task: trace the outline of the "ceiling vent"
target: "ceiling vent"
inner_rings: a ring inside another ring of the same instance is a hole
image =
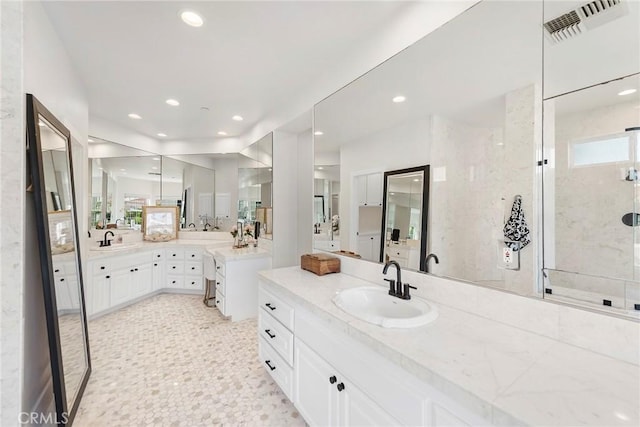
[[[618,18],[628,14],[628,8],[626,3],[621,0],[594,0],[545,23],[544,26],[547,31],[548,37],[555,43],[563,41],[574,37],[612,21]]]

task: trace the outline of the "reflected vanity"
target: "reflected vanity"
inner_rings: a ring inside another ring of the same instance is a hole
[[[27,142],[36,217],[43,289],[53,388],[57,421],[62,425],[71,424],[91,371],[89,347],[78,233],[77,217],[71,151],[70,131],[33,96],[27,94]]]

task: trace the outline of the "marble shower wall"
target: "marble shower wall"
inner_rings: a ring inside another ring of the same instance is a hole
[[[430,200],[430,252],[439,255],[440,264],[432,266],[431,271],[438,275],[470,281],[531,296],[535,290],[534,260],[537,230],[534,213],[534,166],[535,142],[540,134],[535,126],[540,127],[541,105],[537,87],[529,86],[509,93],[505,97],[505,118],[503,127],[491,128],[470,125],[438,115],[432,118],[432,140],[431,155],[432,177]],[[503,228],[516,195],[522,195],[524,213],[531,232],[532,243],[521,251],[520,270],[506,270],[499,267],[499,243],[503,238]]]
[[[614,278],[620,280],[585,280],[582,276],[563,275],[561,280],[551,284],[618,297],[624,296],[625,282],[639,277],[638,267],[634,267],[634,229],[621,223],[621,218],[625,213],[632,212],[639,201],[634,183],[624,180],[624,170],[637,165],[634,159],[624,162],[574,167],[570,166],[570,150],[573,142],[597,137],[624,133],[624,128],[636,125],[638,113],[634,102],[602,107],[556,116],[555,123],[555,222],[555,235],[547,231],[544,238],[552,240],[555,250],[555,260],[545,260],[545,267],[588,275]],[[631,282],[626,287],[633,287]]]

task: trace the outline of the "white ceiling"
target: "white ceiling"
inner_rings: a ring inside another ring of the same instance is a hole
[[[323,70],[347,57],[406,6],[406,2],[316,1],[207,1],[138,1],[75,2],[46,1],[44,7],[87,88],[91,116],[97,116],[154,138],[161,132],[167,134],[167,140],[218,138],[217,131],[226,131],[230,137],[244,134],[274,109],[279,108],[298,93],[322,77]],[[199,28],[188,27],[179,19],[179,12],[185,9],[197,10],[204,18],[206,24]],[[171,107],[164,103],[169,98],[180,100],[180,107]],[[138,113],[143,120],[132,120],[126,116],[130,113]],[[232,121],[231,117],[237,114],[245,117],[243,122]]]

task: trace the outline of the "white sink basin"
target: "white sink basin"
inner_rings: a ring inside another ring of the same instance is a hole
[[[342,310],[362,320],[387,328],[411,328],[426,325],[437,318],[438,312],[435,306],[421,299],[413,297],[409,300],[403,300],[388,294],[388,290],[382,287],[360,287],[342,291],[333,298],[333,302]]]
[[[133,249],[141,246],[143,244],[140,242],[136,242],[132,243],[113,243],[109,246],[102,247],[96,246],[91,246],[90,249],[92,251],[111,252],[129,249]]]

